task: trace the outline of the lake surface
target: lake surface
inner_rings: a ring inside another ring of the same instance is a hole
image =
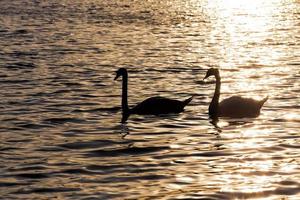
[[[245,1],[223,0],[168,0],[164,1],[64,0],[41,1],[37,0],[0,0],[0,93],[1,99],[0,124],[0,195],[4,199],[224,199],[300,199],[300,16],[300,0]],[[213,78],[202,81],[209,67],[219,68],[222,77],[221,98],[238,95],[259,99],[268,95],[269,99],[262,108],[261,115],[254,119],[220,119],[214,126],[208,116],[208,107],[214,91],[215,83]],[[181,114],[156,117],[132,115],[125,125],[120,124],[121,81],[113,81],[116,69],[126,67],[129,72],[129,104],[133,105],[149,97],[158,95],[182,100],[194,95],[194,99]]]

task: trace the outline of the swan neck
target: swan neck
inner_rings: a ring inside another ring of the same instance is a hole
[[[122,103],[122,107],[123,117],[125,113],[125,115],[129,112],[128,101],[128,74],[126,73],[124,73],[122,79],[122,101],[121,105]]]
[[[209,109],[209,114],[213,116],[216,116],[218,114],[219,100],[220,94],[221,80],[220,76],[217,74],[216,76],[215,74],[216,82],[216,83],[214,95],[210,104]]]

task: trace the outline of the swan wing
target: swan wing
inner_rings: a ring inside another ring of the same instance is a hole
[[[221,116],[234,117],[255,117],[259,115],[261,106],[261,101],[258,101],[251,98],[246,98],[238,96],[232,96],[232,97],[225,99],[221,102],[219,104],[219,115]]]
[[[131,109],[131,113],[136,114],[149,114],[154,115],[172,113],[177,113],[182,112],[185,105],[182,101],[180,101],[163,97],[162,97],[156,96],[158,97],[152,97],[145,100],[140,103],[133,108]]]

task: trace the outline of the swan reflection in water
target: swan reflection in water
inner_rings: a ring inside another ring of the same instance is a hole
[[[123,124],[121,124],[118,126],[117,126],[122,139],[124,139],[128,134],[129,136],[130,132],[129,127],[125,124],[121,123]]]
[[[241,119],[233,118],[222,118],[216,117],[214,118],[210,118],[210,121],[209,121],[214,127],[217,132],[216,135],[223,132],[224,129],[228,129],[228,128],[232,129],[236,129],[242,127],[240,126],[244,126],[252,124],[256,120],[253,118],[239,118]]]
[[[157,115],[173,113],[179,113],[184,111],[184,107],[191,102],[192,98],[192,97],[189,98],[183,101],[176,100],[158,96],[149,98],[136,105],[135,107],[131,108],[128,107],[128,73],[126,69],[124,68],[120,68],[120,69],[116,71],[116,76],[114,80],[117,80],[121,75],[122,77],[122,100],[121,104],[122,108],[122,118],[121,123],[125,123],[131,114],[146,115]]]

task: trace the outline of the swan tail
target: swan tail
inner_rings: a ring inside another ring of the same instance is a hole
[[[185,106],[191,102],[193,98],[193,96],[183,101],[183,105]]]
[[[264,104],[267,100],[268,100],[269,96],[266,96],[265,98],[260,101],[260,109]]]

